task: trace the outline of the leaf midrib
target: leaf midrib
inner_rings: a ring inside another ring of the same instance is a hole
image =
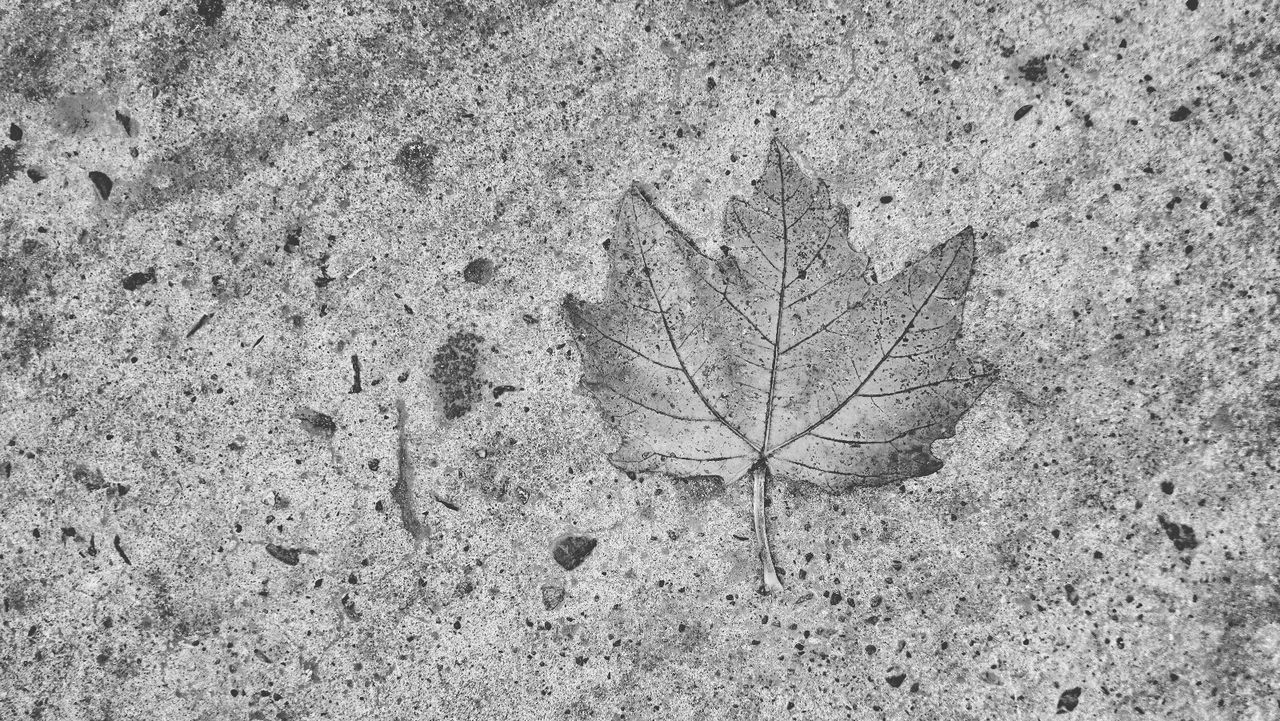
[[[771,437],[780,353],[785,313],[785,302],[787,286],[786,278],[789,260],[789,230],[787,216],[786,180],[783,168],[781,154],[776,151],[779,181],[779,201],[782,247],[783,251],[779,282],[778,300],[775,324],[775,334],[772,345],[773,349],[766,407],[765,422],[760,449],[760,461],[766,461],[769,456],[764,450],[769,446]]]

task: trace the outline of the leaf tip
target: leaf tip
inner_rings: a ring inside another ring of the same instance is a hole
[[[967,226],[960,231],[935,247],[932,254],[935,259],[942,259],[949,258],[960,263],[956,271],[967,275],[971,271],[974,258],[976,254],[975,234],[972,226]]]
[[[573,314],[577,313],[584,302],[576,297],[573,293],[566,293],[561,300],[561,306],[564,311],[572,316]]]
[[[926,457],[922,463],[919,476],[922,477],[932,475],[936,473],[942,469],[944,465],[943,461],[935,456],[931,451],[926,451]]]
[[[633,181],[624,195],[623,204],[629,203],[641,203],[648,206],[654,206],[655,204],[651,193],[643,184],[638,181]]]
[[[778,164],[782,164],[792,159],[791,152],[779,135],[773,135],[770,140],[769,147],[769,152],[770,156],[776,156]]]

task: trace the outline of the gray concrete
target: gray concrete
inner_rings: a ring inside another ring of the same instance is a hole
[[[14,9],[0,16],[0,128],[18,126],[0,154],[0,529],[0,718],[103,719],[764,718],[1044,719],[1213,719],[1280,719],[1280,606],[1276,443],[1280,438],[1280,372],[1276,359],[1280,38],[1271,3],[1030,4],[876,3],[867,8],[763,2],[466,4],[75,1]],[[717,244],[724,200],[747,192],[775,133],[850,207],[851,242],[872,257],[880,279],[972,224],[978,252],[962,344],[1002,374],[939,449],[941,472],[888,488],[837,496],[795,486],[772,489],[773,548],[786,591],[760,597],[747,489],[620,475],[605,459],[617,441],[576,383],[582,368],[559,304],[567,292],[600,297],[613,210],[632,181],[645,182],[665,211],[707,244]],[[565,571],[551,546],[570,533],[598,540],[581,566]]]

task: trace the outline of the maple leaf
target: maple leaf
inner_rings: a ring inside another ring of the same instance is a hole
[[[603,303],[566,298],[565,309],[581,346],[585,371],[583,382],[623,441],[609,460],[623,471],[658,470],[680,477],[717,476],[730,484],[752,479],[754,523],[766,592],[780,589],[769,546],[764,513],[766,485],[777,475],[835,490],[882,485],[936,472],[943,463],[930,452],[933,441],[953,436],[955,423],[993,379],[992,372],[966,359],[956,346],[964,297],[973,270],[973,228],[966,228],[890,280],[878,284],[870,280],[869,259],[848,243],[848,210],[831,200],[826,183],[808,177],[788,150],[774,140],[751,199],[733,198],[727,205],[723,225],[724,245],[710,255],[668,219],[639,187],[628,192],[619,207],[615,235],[606,245],[611,265]]]

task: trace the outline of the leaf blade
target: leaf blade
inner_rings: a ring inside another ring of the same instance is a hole
[[[933,249],[927,256],[884,283],[878,284],[831,327],[835,345],[858,354],[847,358],[845,367],[857,383],[834,393],[839,402],[768,453],[793,464],[800,458],[826,457],[858,471],[858,476],[876,480],[875,486],[936,472],[942,464],[931,452],[932,441],[953,436],[955,422],[994,378],[980,368],[967,363],[957,346],[963,301],[972,273],[975,248],[972,228],[967,228]],[[855,440],[867,435],[891,436],[909,427],[917,430],[877,450],[863,446],[860,459],[853,457],[848,444],[821,443],[822,439]],[[805,479],[826,487],[832,484],[805,472]],[[848,338],[863,338],[863,345],[851,347]],[[820,353],[828,349],[816,348],[810,352]]]
[[[724,208],[722,256],[712,257],[662,213],[648,195],[634,188],[620,202],[614,236],[607,246],[610,264],[605,301],[596,304],[567,299],[565,310],[583,348],[584,381],[622,441],[610,460],[623,470],[657,469],[679,476],[717,477],[734,483],[751,477],[766,586],[772,588],[761,488],[775,474],[833,490],[879,485],[936,472],[943,463],[931,452],[934,441],[954,435],[955,424],[994,379],[994,372],[966,358],[957,343],[976,250],[973,229],[967,227],[889,280],[876,285],[868,280],[869,259],[848,243],[848,210],[832,200],[825,182],[810,177],[786,148],[773,142],[751,198],[734,198]]]

